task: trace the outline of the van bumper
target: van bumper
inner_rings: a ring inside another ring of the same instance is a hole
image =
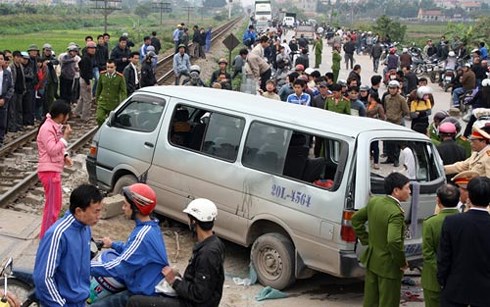
[[[340,259],[340,271],[341,277],[352,278],[362,277],[366,274],[364,268],[360,265],[359,261],[355,252],[349,251],[340,251],[339,255]]]

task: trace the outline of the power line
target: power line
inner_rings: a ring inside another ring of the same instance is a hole
[[[194,7],[192,6],[186,6],[182,8],[186,11],[187,11],[187,25],[189,25],[190,21],[190,12],[194,10]]]
[[[92,7],[92,9],[97,10],[102,10],[102,14],[104,15],[104,32],[107,33],[107,17],[113,12],[117,10],[121,10],[121,4],[122,0],[89,0],[94,3],[94,7]]]
[[[161,1],[163,2],[154,2],[153,4],[153,8],[160,12],[160,25],[164,24],[163,23],[163,13],[170,13],[172,10],[170,6],[172,4],[169,2],[165,2]]]

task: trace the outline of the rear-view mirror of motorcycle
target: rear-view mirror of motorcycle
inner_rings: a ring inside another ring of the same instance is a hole
[[[10,258],[5,259],[1,266],[0,277],[4,278],[5,277],[9,277],[12,273],[13,265],[13,261],[12,257],[8,257]]]

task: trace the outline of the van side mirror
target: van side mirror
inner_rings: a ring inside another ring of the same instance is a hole
[[[114,125],[115,119],[115,112],[113,111],[112,110],[109,114],[107,124],[110,128],[111,127]]]

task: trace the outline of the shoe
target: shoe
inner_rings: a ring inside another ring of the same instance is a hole
[[[373,168],[377,170],[381,169],[380,168],[379,164],[374,164]]]
[[[400,163],[399,165],[399,162],[396,162],[392,165],[395,167],[399,167]]]

